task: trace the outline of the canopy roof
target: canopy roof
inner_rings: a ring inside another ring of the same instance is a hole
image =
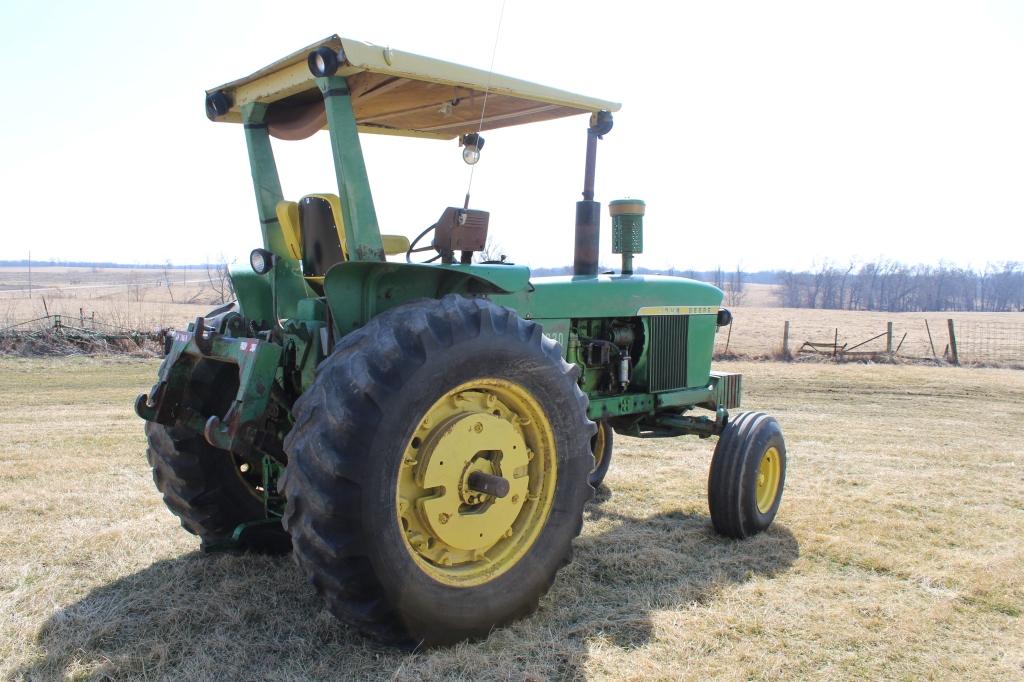
[[[341,51],[342,57],[337,75],[347,77],[357,124],[361,132],[451,139],[468,133],[598,111],[618,111],[621,105],[476,69],[333,35],[294,53],[246,77],[212,89],[206,92],[224,91],[232,103],[229,111],[215,120],[241,123],[240,106],[253,102],[269,103],[268,118],[272,135],[296,140],[326,126],[322,97],[307,66],[307,55],[322,45]],[[479,121],[486,91],[487,99],[482,126]]]

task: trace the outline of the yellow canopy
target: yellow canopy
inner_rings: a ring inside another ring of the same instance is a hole
[[[323,45],[342,53],[342,59],[337,74],[348,79],[355,116],[360,132],[452,139],[468,133],[604,110],[616,112],[621,104],[579,95],[476,69],[333,35],[288,56],[248,76],[207,91],[225,93],[231,101],[231,108],[218,121],[241,122],[240,105],[253,102],[269,103],[271,133],[275,134],[275,120],[285,123],[301,122],[299,126],[311,132],[290,133],[279,125],[276,133],[281,137],[297,139],[326,126],[322,99],[307,65],[307,55]],[[482,126],[480,120],[485,91],[488,98]]]

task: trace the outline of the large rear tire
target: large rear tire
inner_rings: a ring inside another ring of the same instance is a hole
[[[774,519],[781,502],[786,472],[786,450],[781,428],[774,418],[760,412],[741,412],[728,422],[720,437],[713,456],[709,475],[708,492],[711,517],[716,532],[727,537],[746,538],[767,529]]]
[[[294,405],[295,425],[284,444],[290,460],[280,485],[287,499],[284,523],[292,537],[295,559],[339,619],[379,639],[438,645],[487,636],[492,629],[533,612],[560,568],[571,560],[572,541],[581,530],[583,506],[593,493],[586,478],[594,464],[588,443],[596,428],[587,417],[587,400],[576,384],[577,369],[563,361],[559,346],[542,334],[540,326],[487,301],[451,295],[399,306],[376,317],[362,328],[342,338],[332,355],[319,366],[315,382]],[[508,482],[506,493],[485,494],[468,483],[474,474]]]
[[[282,554],[290,551],[290,538],[279,523],[261,525],[242,535],[240,547],[231,542],[233,534],[238,525],[265,518],[263,498],[255,488],[261,478],[256,471],[242,472],[247,467],[228,452],[212,447],[198,434],[180,425],[167,426],[147,421],[145,429],[148,442],[147,459],[152,469],[154,482],[169,510],[180,519],[182,527],[201,538],[201,547],[205,550],[230,547],[270,554]],[[235,367],[219,363],[199,365],[194,371],[186,400],[204,414],[223,414],[234,395],[229,378]]]

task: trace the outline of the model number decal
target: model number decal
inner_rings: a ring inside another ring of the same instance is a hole
[[[637,316],[665,315],[692,315],[717,314],[718,310],[717,306],[645,306],[638,309]]]
[[[561,332],[556,332],[554,333],[545,333],[545,337],[546,336],[556,342],[564,348],[565,346],[565,333]]]

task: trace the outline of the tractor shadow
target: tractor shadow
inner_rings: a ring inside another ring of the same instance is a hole
[[[636,518],[610,509],[608,489],[603,489],[586,509],[587,524],[601,528],[578,539],[573,563],[566,567],[534,616],[497,631],[482,643],[464,643],[452,648],[410,652],[384,648],[357,635],[334,620],[289,557],[210,555],[193,552],[157,562],[142,570],[95,589],[76,602],[56,611],[40,626],[35,636],[36,658],[14,673],[14,679],[56,679],[70,677],[96,679],[152,678],[203,679],[485,679],[583,679],[591,641],[628,650],[640,647],[656,636],[651,614],[668,609],[683,610],[710,602],[722,588],[785,571],[798,557],[798,542],[786,528],[778,525],[758,537],[738,542],[714,535],[708,516],[676,512]]]
[[[771,578],[788,570],[799,556],[799,545],[794,535],[783,525],[776,523],[765,533],[740,541],[719,536],[714,532],[709,515],[670,510],[649,516],[634,516],[620,512],[608,503],[614,493],[602,485],[585,512],[585,526],[600,527],[600,532],[584,535],[577,543],[573,564],[566,568],[552,593],[559,602],[574,602],[582,607],[580,613],[563,615],[568,635],[588,639],[600,636],[607,644],[624,649],[641,647],[655,636],[651,613],[667,610],[686,610],[712,602],[721,590],[759,578]]]

